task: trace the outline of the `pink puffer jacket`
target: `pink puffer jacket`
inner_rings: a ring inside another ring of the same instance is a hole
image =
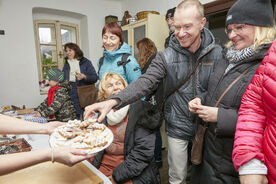
[[[267,176],[270,184],[276,184],[276,41],[274,41],[268,52],[267,56],[263,59],[262,63],[258,69],[242,98],[241,106],[240,107],[238,121],[236,127],[235,139],[232,158],[237,171],[239,167],[254,158],[264,162],[268,169],[268,174]]]

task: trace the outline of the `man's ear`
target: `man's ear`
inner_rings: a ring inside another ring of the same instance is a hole
[[[201,20],[201,31],[205,25],[207,20],[206,21],[206,17],[203,17]]]

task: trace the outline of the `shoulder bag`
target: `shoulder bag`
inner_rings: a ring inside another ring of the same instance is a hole
[[[92,85],[77,86],[77,90],[80,106],[83,108],[96,102],[97,100],[97,90],[94,84],[90,84]]]
[[[202,156],[204,139],[205,134],[206,130],[208,127],[208,123],[206,122],[203,124],[199,123],[198,126],[193,142],[191,153],[191,162],[196,165],[197,165],[201,164],[202,160]],[[232,82],[225,90],[221,95],[214,107],[218,107],[219,104],[225,95],[235,83],[239,80],[255,65],[252,65],[249,67]]]

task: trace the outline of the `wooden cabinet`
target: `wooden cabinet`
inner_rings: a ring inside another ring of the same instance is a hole
[[[150,39],[154,42],[156,46],[158,51],[164,50],[164,46],[165,40],[169,34],[169,30],[164,15],[161,15],[149,14],[147,18],[138,21],[124,26],[122,26],[124,38],[124,41],[129,44],[132,50],[132,54],[137,60],[138,58],[138,50],[136,44],[138,41],[146,37]]]

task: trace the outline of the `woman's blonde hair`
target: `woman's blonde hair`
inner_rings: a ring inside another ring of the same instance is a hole
[[[110,79],[116,79],[120,81],[121,81],[125,88],[128,84],[127,83],[124,79],[120,74],[112,73],[108,72],[103,75],[102,79],[99,84],[99,86],[98,97],[99,101],[103,101],[107,99],[106,97],[105,99],[105,94],[106,86]]]
[[[270,27],[266,27],[254,26],[255,28],[254,44],[254,50],[258,50],[261,45],[268,42],[272,42],[275,39],[276,35],[276,26]],[[229,41],[225,46],[228,48],[232,46],[233,45],[232,41]]]
[[[138,62],[141,68],[142,70],[146,64],[147,63],[149,58],[156,53],[157,49],[153,41],[148,38],[145,38],[137,42],[137,44],[136,44],[139,51]]]

